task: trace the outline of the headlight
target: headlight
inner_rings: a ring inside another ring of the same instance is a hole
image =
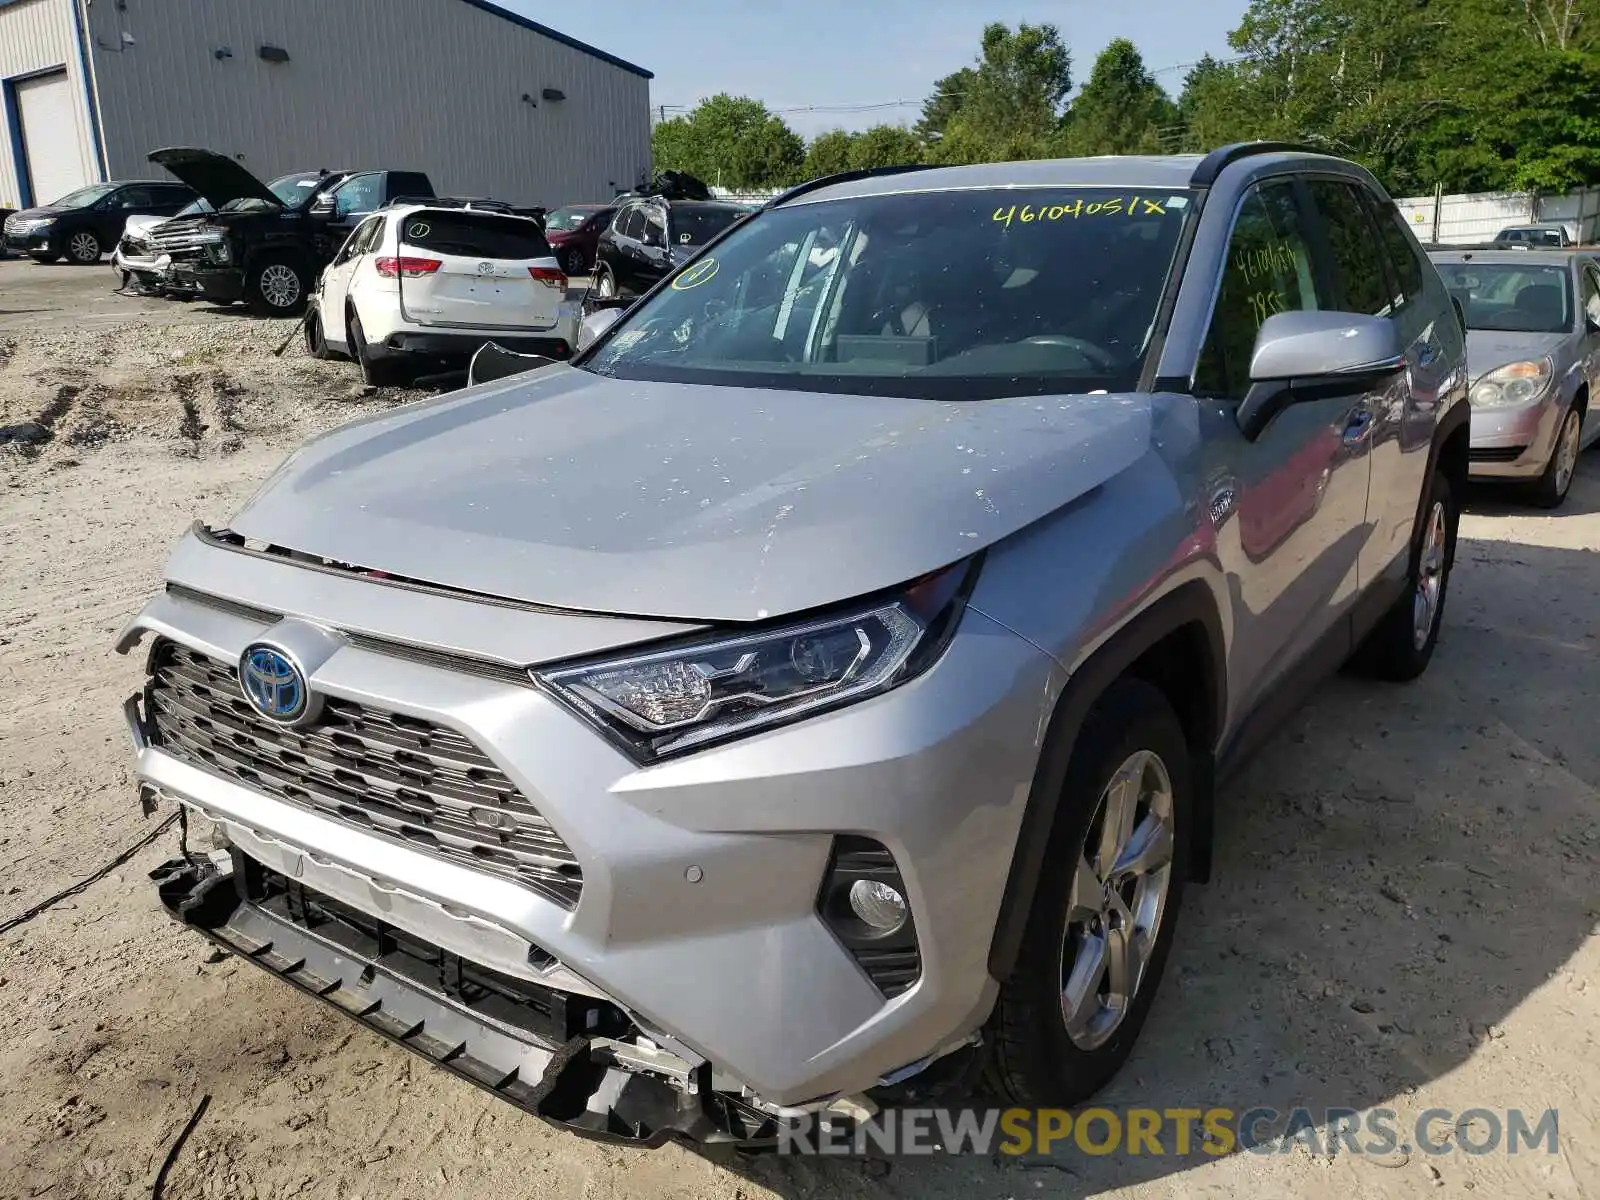
[[[648,762],[782,724],[892,689],[925,672],[949,645],[976,574],[977,560],[970,560],[927,576],[895,592],[838,612],[755,633],[696,640],[647,654],[533,672],[534,679],[597,726],[638,761]]]
[[[1516,362],[1495,369],[1485,374],[1472,388],[1470,398],[1472,404],[1481,407],[1510,407],[1526,404],[1536,400],[1547,390],[1553,377],[1553,365],[1549,357],[1540,360]]]

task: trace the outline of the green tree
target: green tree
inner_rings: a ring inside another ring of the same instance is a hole
[[[903,127],[888,125],[878,125],[855,136],[852,140],[849,152],[849,166],[853,169],[899,166],[920,163],[923,159],[923,145],[915,133]]]
[[[923,104],[922,115],[914,131],[925,145],[931,146],[943,137],[951,121],[965,103],[972,88],[977,72],[972,67],[963,67],[937,81],[933,92]]]
[[[658,123],[653,133],[652,150],[655,170],[675,169],[685,171],[712,185],[736,189],[781,187],[796,180],[805,160],[805,144],[786,123],[757,100],[720,94],[702,102],[687,115]]]
[[[802,175],[808,180],[838,173],[851,169],[855,135],[840,129],[825,132],[814,139],[808,149],[804,161]]]
[[[1071,88],[1071,55],[1054,25],[1021,23],[1014,32],[1002,23],[991,23],[983,31],[980,54],[960,106],[951,115],[930,157],[941,162],[1005,161],[1049,156],[1056,148],[1064,111],[1064,101]]]
[[[1161,151],[1163,131],[1177,125],[1177,110],[1147,69],[1137,48],[1128,39],[1116,39],[1098,56],[1089,80],[1071,105],[1071,124],[1065,141],[1073,153],[1083,155],[1124,154]]]
[[[1207,54],[1187,74],[1177,107],[1177,120],[1183,131],[1181,143],[1183,151],[1204,153],[1224,145],[1260,136],[1260,125],[1250,110],[1248,99],[1249,87],[1236,66],[1222,63]]]

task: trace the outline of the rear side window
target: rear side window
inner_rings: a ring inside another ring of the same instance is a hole
[[[1259,329],[1270,316],[1287,311],[1315,311],[1334,307],[1318,294],[1309,244],[1292,184],[1284,183],[1264,185],[1253,190],[1240,207],[1230,239],[1223,276],[1210,327],[1197,366],[1194,388],[1197,395],[1241,400],[1248,390],[1250,364]]]
[[[531,220],[462,211],[422,210],[406,217],[402,233],[405,244],[442,254],[475,258],[520,260],[550,257],[551,251],[537,224]]]
[[[1377,229],[1359,195],[1350,184],[1328,180],[1311,180],[1308,186],[1326,232],[1334,275],[1340,293],[1339,310],[1374,316],[1387,315],[1390,300],[1390,291]]]
[[[1600,326],[1600,268],[1593,264],[1585,264],[1583,271],[1583,308],[1589,320]]]
[[[1385,205],[1379,215],[1380,236],[1398,286],[1393,301],[1393,312],[1398,315],[1407,305],[1418,301],[1423,296],[1426,285],[1423,267],[1409,234],[1398,213],[1391,206]]]
[[[682,245],[704,245],[743,215],[741,211],[726,209],[674,209],[671,214],[671,243]]]

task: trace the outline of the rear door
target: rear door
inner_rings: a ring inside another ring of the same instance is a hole
[[[1600,436],[1600,260],[1586,259],[1579,261],[1582,333],[1581,350],[1585,374],[1589,384],[1589,407],[1584,418],[1583,440],[1586,446]]]
[[[356,229],[323,272],[319,285],[319,311],[325,339],[342,346],[347,343],[346,320],[346,301],[354,274],[363,260],[382,239],[383,216],[373,216]]]
[[[557,325],[568,284],[536,222],[526,218],[469,210],[428,209],[415,211],[402,220],[398,234],[398,274],[402,316],[417,325],[453,328],[546,331]]]

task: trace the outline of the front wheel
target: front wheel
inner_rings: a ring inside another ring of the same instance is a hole
[[[602,299],[615,299],[618,295],[618,285],[614,274],[608,264],[600,262],[595,265],[593,276],[593,284],[597,296]]]
[[[1192,811],[1190,754],[1183,728],[1163,692],[1142,680],[1123,679],[1098,700],[1078,734],[1047,845],[1044,867],[1014,969],[1002,986],[991,1022],[990,1086],[1012,1104],[1070,1108],[1104,1087],[1127,1060],[1150,1009],[1171,945],[1184,890]]]
[[[71,235],[67,242],[67,253],[70,260],[76,265],[89,265],[98,263],[103,253],[101,245],[96,235],[91,230],[79,230]]]
[[[1547,465],[1538,483],[1534,485],[1532,501],[1538,508],[1557,509],[1564,503],[1576,472],[1581,445],[1583,412],[1575,406],[1566,411]]]
[[[307,298],[306,280],[302,269],[295,263],[286,259],[268,259],[251,268],[246,284],[246,296],[251,306],[258,314],[271,317],[293,317],[303,311]]]

